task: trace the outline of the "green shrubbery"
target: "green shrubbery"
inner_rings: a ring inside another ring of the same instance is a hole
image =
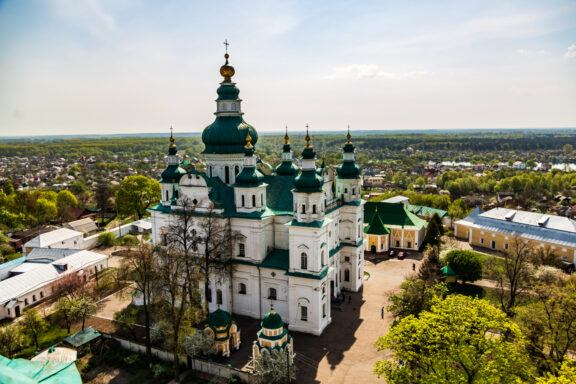
[[[116,236],[111,232],[104,232],[98,236],[98,244],[102,246],[111,246],[116,244],[117,243]]]
[[[127,246],[134,246],[139,244],[139,241],[137,237],[133,235],[129,234],[124,236],[119,240],[121,240],[121,244]]]

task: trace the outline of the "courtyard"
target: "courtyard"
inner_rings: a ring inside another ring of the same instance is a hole
[[[366,258],[365,270],[370,277],[366,276],[363,289],[359,293],[346,294],[346,299],[341,311],[336,309],[332,310],[332,323],[319,337],[296,332],[289,332],[294,337],[297,371],[297,383],[310,383],[361,384],[382,382],[372,372],[375,361],[388,357],[384,351],[378,352],[372,345],[380,335],[385,334],[393,321],[393,316],[385,311],[384,319],[381,318],[381,308],[389,305],[388,298],[391,292],[398,289],[405,277],[413,273],[413,264],[417,271],[422,257],[417,253],[412,253],[403,260],[380,258]],[[242,344],[239,351],[233,352],[226,362],[237,368],[243,367],[251,353],[251,347],[259,327],[258,322],[250,318],[236,316],[242,332]],[[348,296],[352,297],[348,304]]]

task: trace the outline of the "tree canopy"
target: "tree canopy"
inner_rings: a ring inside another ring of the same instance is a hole
[[[160,184],[156,181],[143,176],[130,176],[123,180],[120,187],[116,193],[116,202],[119,213],[125,216],[136,214],[140,220],[145,214],[148,208],[158,203],[161,197],[161,191]]]
[[[448,252],[444,260],[445,264],[449,265],[463,282],[473,282],[482,278],[482,270],[483,264],[481,256],[475,252],[467,250],[453,250]]]
[[[430,311],[423,311],[419,317],[409,316],[399,321],[386,336],[378,338],[375,344],[378,350],[389,349],[393,350],[393,360],[377,362],[373,371],[379,376],[384,376],[388,383],[483,383],[515,383],[532,378],[533,371],[525,353],[525,342],[519,327],[502,312],[485,300],[458,295],[452,295],[443,300],[437,299]]]

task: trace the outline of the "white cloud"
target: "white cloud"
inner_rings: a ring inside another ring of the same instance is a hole
[[[355,79],[378,78],[394,80],[415,79],[420,78],[427,74],[427,72],[423,71],[393,72],[382,71],[378,65],[374,64],[353,64],[343,67],[337,67],[333,69],[331,74],[326,77],[329,79]]]
[[[515,52],[521,55],[525,56],[529,55],[529,51],[525,49],[519,49]]]
[[[565,58],[570,59],[576,59],[576,44],[571,44],[573,45],[569,46],[565,54],[564,55]]]

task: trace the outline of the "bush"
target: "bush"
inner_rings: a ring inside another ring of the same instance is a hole
[[[5,255],[6,262],[14,260],[19,258],[22,257],[22,253],[18,252],[14,253],[13,253]]]
[[[159,363],[154,365],[153,365],[151,369],[153,373],[154,378],[158,379],[159,378],[170,378],[174,376],[174,372],[173,367],[171,364],[165,363]]]
[[[98,237],[98,244],[102,246],[111,246],[116,244],[117,243],[116,236],[111,232],[103,232],[105,233],[101,233]]]
[[[122,237],[121,240],[122,245],[129,246],[134,246],[139,244],[139,241],[137,237],[129,234]]]
[[[482,256],[478,253],[466,250],[455,250],[448,252],[444,260],[446,265],[450,265],[461,281],[465,282],[472,282],[482,278],[482,266],[483,268]]]

